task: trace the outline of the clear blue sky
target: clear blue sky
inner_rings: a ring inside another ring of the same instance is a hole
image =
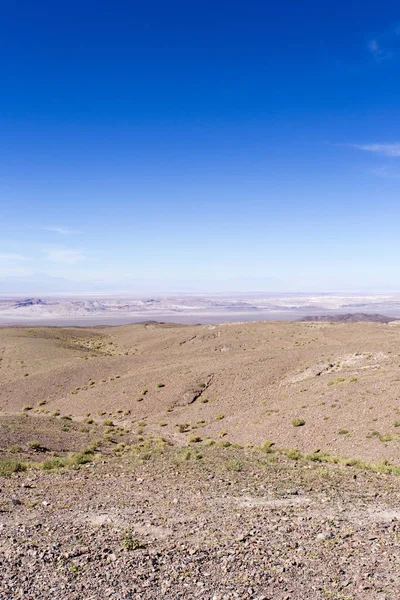
[[[2,2],[0,28],[0,220],[0,290],[11,292],[40,280],[46,290],[218,291],[223,290],[315,291],[400,289],[400,6],[398,1],[339,0],[221,1],[49,1]]]

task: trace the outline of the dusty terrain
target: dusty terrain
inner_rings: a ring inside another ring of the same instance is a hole
[[[261,322],[217,325],[179,326],[148,323],[112,328],[0,328],[0,599],[130,599],[176,598],[353,599],[398,599],[399,532],[400,416],[400,327],[395,323],[307,323]]]
[[[252,323],[211,326],[183,326],[144,324],[111,328],[0,328],[0,409],[3,415],[24,412],[43,417],[56,411],[61,416],[69,415],[78,420],[89,417],[100,423],[108,418],[129,429],[141,429],[152,435],[161,435],[175,444],[184,445],[194,433],[204,439],[226,439],[239,444],[260,444],[267,439],[281,447],[310,452],[316,448],[336,455],[356,457],[371,461],[382,459],[400,463],[400,328],[396,325],[360,323],[353,324],[256,322]],[[304,420],[304,425],[296,427],[292,424],[295,419]]]

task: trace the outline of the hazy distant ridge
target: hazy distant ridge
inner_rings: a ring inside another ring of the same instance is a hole
[[[352,322],[371,322],[388,323],[394,321],[398,319],[385,316],[380,314],[352,313],[348,313],[346,314],[341,314],[305,316],[305,317],[298,319],[298,321],[303,322],[322,321],[329,322],[343,322],[347,323]]]
[[[387,323],[400,317],[400,297],[392,295],[358,295],[332,294],[328,295],[276,294],[255,294],[207,295],[175,295],[132,297],[127,296],[101,297],[29,297],[21,298],[11,297],[0,299],[0,323],[17,324],[41,322],[80,324],[84,323],[113,324],[143,320],[171,321],[185,323],[201,323],[259,320],[291,320],[348,322],[361,321],[371,321]]]

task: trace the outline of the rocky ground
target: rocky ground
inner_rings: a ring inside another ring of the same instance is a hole
[[[233,448],[195,447],[178,449],[158,443],[154,446],[144,443],[116,457],[97,454],[89,464],[49,472],[32,469],[1,478],[0,531],[0,599],[5,600],[21,598],[29,600],[178,599],[264,599],[284,600],[360,599],[398,599],[400,586],[400,530],[399,481],[396,476],[348,466],[322,464],[303,459],[291,460],[277,453]]]
[[[352,600],[397,600],[400,596],[400,494],[400,392],[399,359],[400,327],[396,324],[366,323],[287,323],[269,322],[186,327],[151,323],[113,328],[0,328],[0,600],[173,600],[177,599]]]

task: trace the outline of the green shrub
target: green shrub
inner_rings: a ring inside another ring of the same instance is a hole
[[[136,538],[134,538],[132,532],[128,531],[126,531],[123,536],[123,538],[121,543],[124,548],[129,551],[133,551],[144,547],[142,543]]]
[[[92,455],[91,457],[92,452],[84,451],[75,453],[69,455],[67,464],[70,466],[77,466],[86,464],[92,461]]]
[[[293,428],[294,427],[300,427],[305,425],[305,420],[303,419],[297,418],[292,421]]]
[[[211,439],[206,439],[203,444],[205,446],[212,446],[216,444],[215,440]]]
[[[21,452],[22,449],[20,445],[16,444],[14,444],[7,450],[11,453],[17,453]]]
[[[202,459],[202,455],[196,450],[189,448],[183,448],[177,452],[176,457],[178,462],[193,460],[198,460]]]
[[[8,459],[0,459],[0,476],[8,476],[14,473],[22,472],[26,470],[27,466],[26,464],[20,461]]]
[[[42,447],[41,446],[40,442],[36,441],[28,441],[27,444],[28,447],[33,450],[38,450]]]
[[[65,467],[67,462],[66,460],[60,457],[54,457],[46,460],[41,463],[41,468],[45,470],[51,470],[59,468]]]
[[[186,433],[190,426],[190,424],[186,423],[176,424],[179,433]]]
[[[239,472],[242,471],[244,466],[242,462],[238,460],[234,459],[232,459],[226,463],[226,469],[229,471]]]
[[[300,452],[298,450],[294,449],[288,449],[286,450],[282,450],[281,452],[286,456],[291,459],[295,460],[299,460],[302,456]]]
[[[260,446],[260,450],[268,453],[273,451],[272,448],[273,445],[274,447],[274,442],[272,442],[268,440],[267,440]]]
[[[232,444],[231,442],[227,440],[224,440],[220,442],[219,441],[217,445],[224,448],[230,447]]]

